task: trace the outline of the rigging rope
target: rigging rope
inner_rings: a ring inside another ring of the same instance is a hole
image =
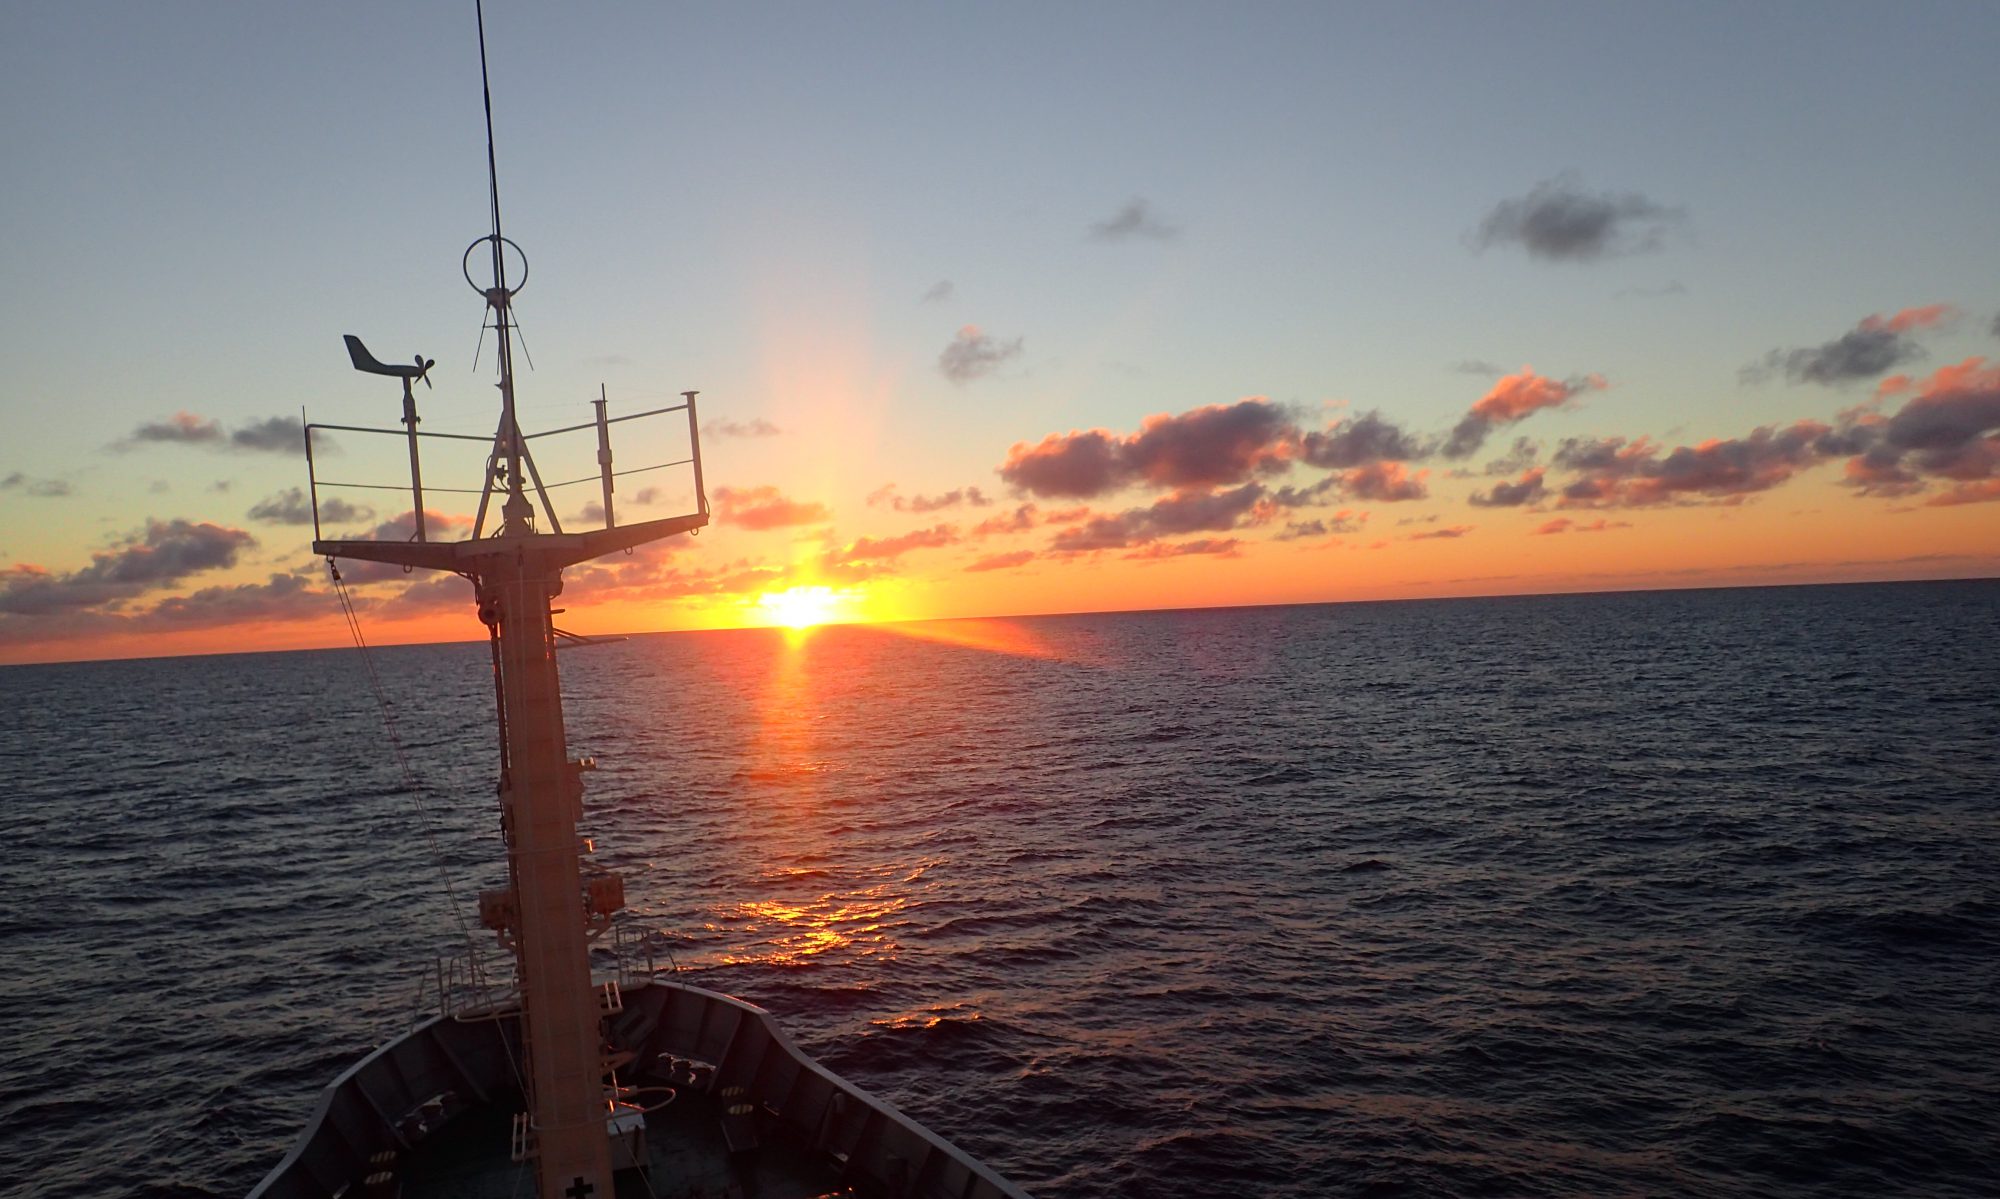
[[[392,709],[362,630],[352,598],[333,557],[326,558],[330,577],[348,627],[361,658],[371,691],[378,705],[386,735],[406,789],[415,804],[430,852],[445,889],[454,921],[465,940],[470,954],[475,948],[473,934],[467,922],[450,873],[446,866],[429,812],[423,801],[421,788],[399,735]]]

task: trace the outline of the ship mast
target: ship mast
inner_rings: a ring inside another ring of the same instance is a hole
[[[697,512],[617,527],[603,529],[565,534],[546,496],[516,417],[511,304],[527,275],[509,285],[505,250],[521,251],[502,234],[489,88],[485,97],[492,232],[474,241],[463,258],[468,280],[474,251],[490,247],[491,283],[480,290],[496,333],[501,410],[472,537],[458,542],[427,542],[419,522],[415,541],[314,540],[315,554],[456,572],[475,583],[478,616],[489,629],[496,675],[501,771],[498,791],[509,866],[509,886],[480,896],[481,918],[513,952],[519,986],[529,1112],[516,1148],[534,1159],[540,1199],[610,1199],[613,1189],[602,1021],[607,995],[591,985],[589,941],[604,930],[624,900],[618,875],[583,868],[577,827],[582,808],[582,774],[594,763],[569,757],[561,703],[552,602],[561,591],[563,567],[706,526],[692,393],[685,393],[695,467]],[[496,488],[505,492],[498,529],[483,537],[487,500]],[[414,400],[406,401],[414,483],[416,460]],[[536,530],[536,506],[526,492],[531,479],[550,528]],[[401,376],[408,396],[408,369],[361,365],[360,369]],[[480,18],[482,85],[487,81],[482,11]],[[608,442],[603,442],[604,487],[610,489]],[[601,404],[598,428],[606,436]]]

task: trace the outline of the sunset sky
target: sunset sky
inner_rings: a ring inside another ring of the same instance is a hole
[[[503,213],[533,272],[516,305],[534,367],[518,383],[528,429],[585,422],[602,385],[617,416],[698,391],[713,525],[700,535],[570,571],[563,626],[580,632],[1657,587],[2000,574],[2000,161],[1991,151],[2000,9],[1992,4],[1444,5],[545,6],[495,0],[487,14]],[[305,512],[298,420],[392,427],[397,385],[352,371],[340,335],[359,334],[383,360],[435,357],[424,430],[490,435],[497,408],[481,301],[460,276],[460,252],[488,226],[477,51],[470,1],[419,5],[10,5],[0,17],[0,217],[10,237],[0,336],[0,662],[346,644]],[[363,627],[381,643],[482,636],[462,581],[363,571],[354,574]],[[337,435],[321,471],[401,480],[398,444]],[[686,479],[671,470],[620,486],[621,521],[685,510]],[[342,492],[336,531],[400,536],[396,492]],[[620,427],[620,467],[677,457],[675,429],[657,419]],[[424,468],[432,487],[477,487],[477,461],[441,450]],[[439,491],[434,525],[461,531],[465,497]],[[588,519],[589,485],[564,492],[560,515]]]

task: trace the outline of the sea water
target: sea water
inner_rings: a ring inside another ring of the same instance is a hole
[[[1995,1194],[2000,1171],[2000,583],[1987,581],[1306,606],[640,637],[562,654],[572,753],[594,754],[585,831],[627,880],[628,930],[665,970],[767,1006],[811,1054],[1042,1196]],[[497,825],[490,656],[480,643],[373,650],[386,708],[355,650],[0,668],[0,1192],[39,1196],[240,1195],[280,1157],[327,1081],[418,1016],[418,984],[504,871]]]

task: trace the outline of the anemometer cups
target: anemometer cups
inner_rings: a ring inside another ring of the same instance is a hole
[[[470,244],[462,257],[462,272],[469,285],[491,303],[501,302],[519,292],[527,282],[529,267],[525,252],[512,240],[496,234],[487,234]],[[492,287],[483,287],[470,275],[470,259],[474,252],[488,245],[493,246],[495,272]],[[519,278],[510,286],[506,285],[504,263],[501,259],[504,247],[512,249],[520,264]]]

